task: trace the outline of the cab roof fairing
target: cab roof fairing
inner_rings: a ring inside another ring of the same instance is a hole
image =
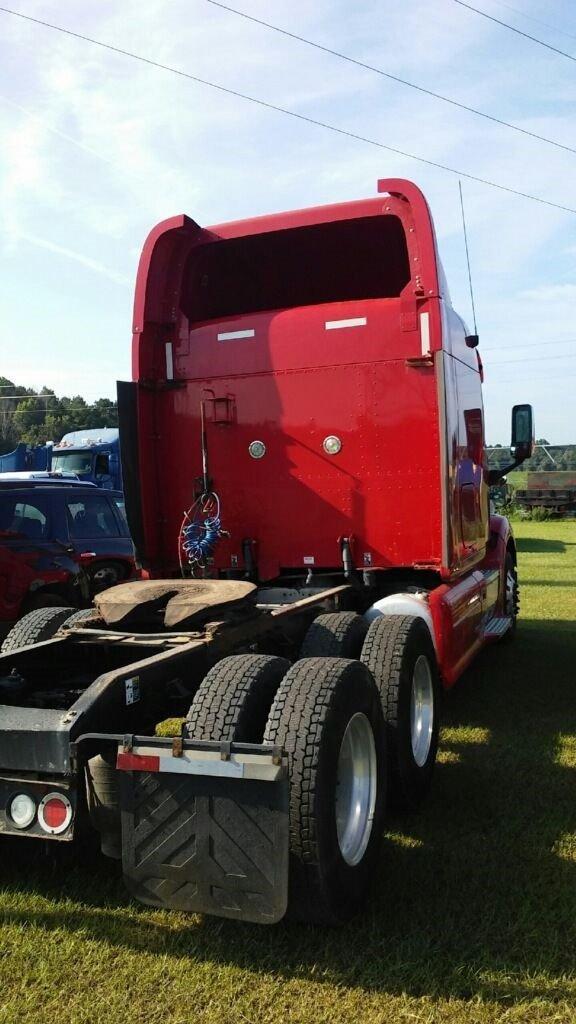
[[[157,224],[149,234],[144,244],[137,272],[133,319],[132,372],[133,380],[142,379],[141,338],[147,326],[159,328],[158,342],[162,342],[162,331],[167,341],[178,319],[181,284],[187,258],[193,246],[209,242],[362,217],[390,213],[399,217],[404,224],[411,265],[411,279],[406,289],[411,299],[423,299],[438,296],[451,306],[450,297],[438,254],[434,225],[428,204],[421,190],[413,183],[404,179],[379,179],[378,184],[379,197],[265,215],[203,228],[191,218],[184,214],[167,219]],[[384,197],[389,196],[389,206]]]

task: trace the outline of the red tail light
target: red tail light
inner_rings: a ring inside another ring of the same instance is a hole
[[[66,830],[70,824],[73,812],[71,802],[62,794],[53,792],[46,795],[39,804],[38,811],[38,821],[43,830],[47,833],[53,835],[60,834]]]

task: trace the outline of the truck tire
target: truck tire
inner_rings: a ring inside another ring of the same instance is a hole
[[[311,624],[304,638],[300,653],[300,658],[317,657],[334,657],[359,659],[363,643],[368,627],[366,621],[359,615],[353,612],[340,612],[320,615]]]
[[[207,674],[197,691],[187,716],[186,732],[189,739],[261,743],[272,702],[283,678],[290,667],[290,662],[283,658],[257,654],[242,654],[230,656],[217,663]]]
[[[515,638],[517,629],[517,622],[520,606],[520,597],[517,571],[511,551],[507,550],[505,558],[504,573],[504,615],[510,615],[512,619],[512,623],[510,627],[503,636],[500,642],[505,644],[509,644],[513,642]]]
[[[70,615],[65,621],[66,626],[70,626],[82,623],[86,620],[95,619],[99,617],[95,608],[92,607],[83,609],[77,610]]]
[[[391,803],[397,810],[415,810],[430,790],[438,743],[440,698],[440,686],[435,651],[428,627],[422,619],[412,616],[382,616],[372,622],[367,633],[360,659],[371,671],[379,690],[387,732],[389,765],[389,795]]]
[[[376,865],[382,836],[386,789],[385,727],[378,692],[370,672],[359,661],[331,658],[312,658],[298,661],[285,676],[274,699],[263,741],[282,747],[287,755],[290,785],[289,821],[290,835],[289,917],[306,922],[336,925],[352,917],[362,906]]]
[[[44,607],[31,612],[22,617],[11,629],[2,643],[1,650],[2,654],[12,652],[24,646],[39,643],[52,638],[61,626],[76,610],[71,607]]]

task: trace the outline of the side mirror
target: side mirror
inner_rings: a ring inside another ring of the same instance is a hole
[[[511,449],[517,464],[531,457],[534,447],[534,434],[533,413],[532,406],[528,404],[522,404],[520,405],[515,405],[512,410],[512,432]]]

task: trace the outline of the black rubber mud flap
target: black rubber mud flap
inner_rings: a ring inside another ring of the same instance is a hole
[[[157,907],[187,912],[196,912],[259,923],[275,923],[285,915],[288,895],[288,780],[284,778],[271,782],[251,779],[236,779],[165,772],[156,773],[121,771],[123,870],[127,889],[141,902]]]

